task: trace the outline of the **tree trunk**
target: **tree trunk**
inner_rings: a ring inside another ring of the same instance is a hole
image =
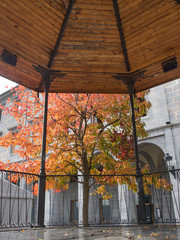
[[[83,185],[83,226],[88,226],[89,222],[88,221],[88,215],[89,199],[89,176],[84,176]]]

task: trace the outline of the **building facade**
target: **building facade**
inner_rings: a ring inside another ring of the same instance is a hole
[[[151,90],[148,96],[149,100],[152,105],[147,115],[143,119],[146,125],[146,129],[148,133],[148,137],[144,139],[139,139],[139,152],[140,160],[149,164],[152,171],[156,171],[165,170],[165,164],[163,160],[164,155],[167,153],[172,156],[171,166],[173,166],[178,170],[180,166],[180,79],[176,80],[152,89]]]

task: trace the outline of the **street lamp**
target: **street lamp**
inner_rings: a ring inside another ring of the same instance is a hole
[[[171,162],[172,160],[172,156],[169,155],[169,153],[166,153],[164,157],[163,158],[163,159],[165,162],[169,172],[170,170],[173,175],[175,178],[175,174],[174,169],[175,171],[174,164],[173,166]]]

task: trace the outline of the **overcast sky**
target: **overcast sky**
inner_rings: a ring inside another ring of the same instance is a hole
[[[6,91],[17,85],[17,84],[11,81],[0,76],[0,94],[1,94]]]

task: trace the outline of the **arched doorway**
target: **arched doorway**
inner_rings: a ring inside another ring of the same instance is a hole
[[[152,222],[163,222],[165,223],[173,221],[175,218],[174,206],[174,202],[173,198],[174,194],[173,189],[169,191],[161,187],[158,188],[153,185],[150,186],[151,190],[151,194],[146,194],[146,205],[150,205],[149,206],[148,214],[155,220]],[[168,169],[166,163],[163,158],[165,154],[161,148],[155,144],[154,143],[146,142],[147,143],[143,143],[139,144],[139,158],[141,166],[142,168],[145,164],[149,166],[150,172],[160,172],[167,171]],[[158,176],[159,179],[163,181],[164,180],[172,184],[171,177],[171,175],[167,172],[159,175]],[[155,179],[154,175],[151,177]]]
[[[152,143],[142,143],[138,145],[139,153],[139,157],[140,163],[142,166],[148,164],[151,172],[159,171],[163,171],[167,170],[166,164],[165,163],[163,159],[164,155],[165,155],[162,149],[158,146]]]

